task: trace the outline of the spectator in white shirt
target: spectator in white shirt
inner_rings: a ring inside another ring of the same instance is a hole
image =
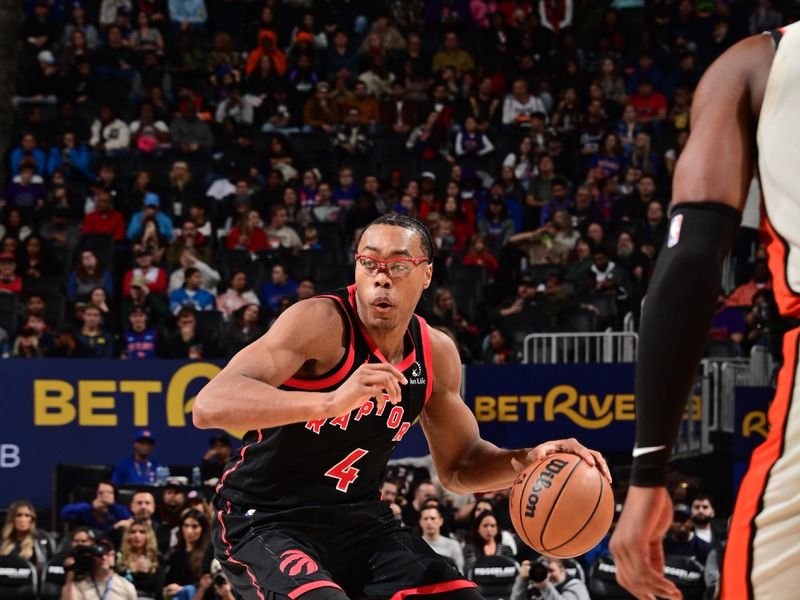
[[[541,112],[546,114],[546,107],[543,101],[537,97],[530,94],[528,88],[527,82],[520,78],[513,82],[510,94],[506,95],[503,105],[503,110],[502,121],[505,126],[511,127],[530,128],[530,118],[533,113]]]
[[[423,538],[436,553],[452,560],[459,572],[463,574],[464,570],[464,559],[462,549],[460,543],[454,539],[441,535],[441,529],[444,523],[444,519],[440,510],[437,505],[428,505],[423,507],[420,513],[419,524]]]

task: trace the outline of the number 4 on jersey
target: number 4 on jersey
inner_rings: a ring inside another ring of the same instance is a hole
[[[333,478],[337,480],[336,489],[341,492],[347,492],[351,483],[357,479],[360,469],[353,467],[353,464],[368,454],[368,450],[357,448],[349,454],[341,461],[330,468],[325,474],[325,476]]]

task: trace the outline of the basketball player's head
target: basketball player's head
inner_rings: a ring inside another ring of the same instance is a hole
[[[388,214],[376,219],[364,229],[357,244],[355,277],[359,315],[367,326],[376,329],[389,330],[399,327],[405,328],[423,292],[430,284],[432,273],[433,243],[427,228],[418,220],[404,215]]]

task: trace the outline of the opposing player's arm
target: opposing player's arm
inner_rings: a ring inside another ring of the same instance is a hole
[[[716,303],[724,260],[734,243],[747,193],[755,169],[757,119],[774,50],[770,36],[757,36],[744,40],[730,49],[707,70],[698,87],[692,104],[691,135],[676,167],[669,237],[658,259],[643,311],[636,381],[637,413],[636,450],[632,478],[633,485],[658,486],[663,484],[668,459],[696,370],[703,353]]]
[[[204,387],[195,399],[193,411],[193,423],[200,428],[220,428],[246,430],[261,429],[343,414],[373,396],[395,403],[400,401],[399,381],[404,381],[402,374],[389,365],[363,365],[334,392],[285,391],[277,388],[307,364],[335,365],[342,356],[342,346],[334,341],[342,338],[344,328],[340,314],[330,300],[312,299],[293,305],[277,320],[265,335],[238,353],[221,372]]]
[[[512,450],[502,449],[481,438],[475,417],[461,398],[461,364],[458,350],[448,336],[436,330],[430,329],[432,359],[434,370],[434,390],[421,415],[421,425],[428,441],[437,474],[443,486],[455,493],[463,493],[504,489],[511,486],[518,472],[530,463],[552,453],[562,451],[576,453],[593,465],[597,463],[605,476],[609,477],[607,465],[599,453],[586,449],[574,439],[546,442],[535,447]]]

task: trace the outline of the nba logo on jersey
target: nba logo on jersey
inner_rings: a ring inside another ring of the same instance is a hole
[[[418,361],[415,361],[412,368],[410,382],[412,384],[422,385],[426,384],[426,378],[420,376],[422,373],[422,367]]]
[[[670,248],[674,247],[678,242],[680,238],[681,231],[684,214],[678,214],[673,217],[670,223],[669,234],[668,236],[667,247]]]

